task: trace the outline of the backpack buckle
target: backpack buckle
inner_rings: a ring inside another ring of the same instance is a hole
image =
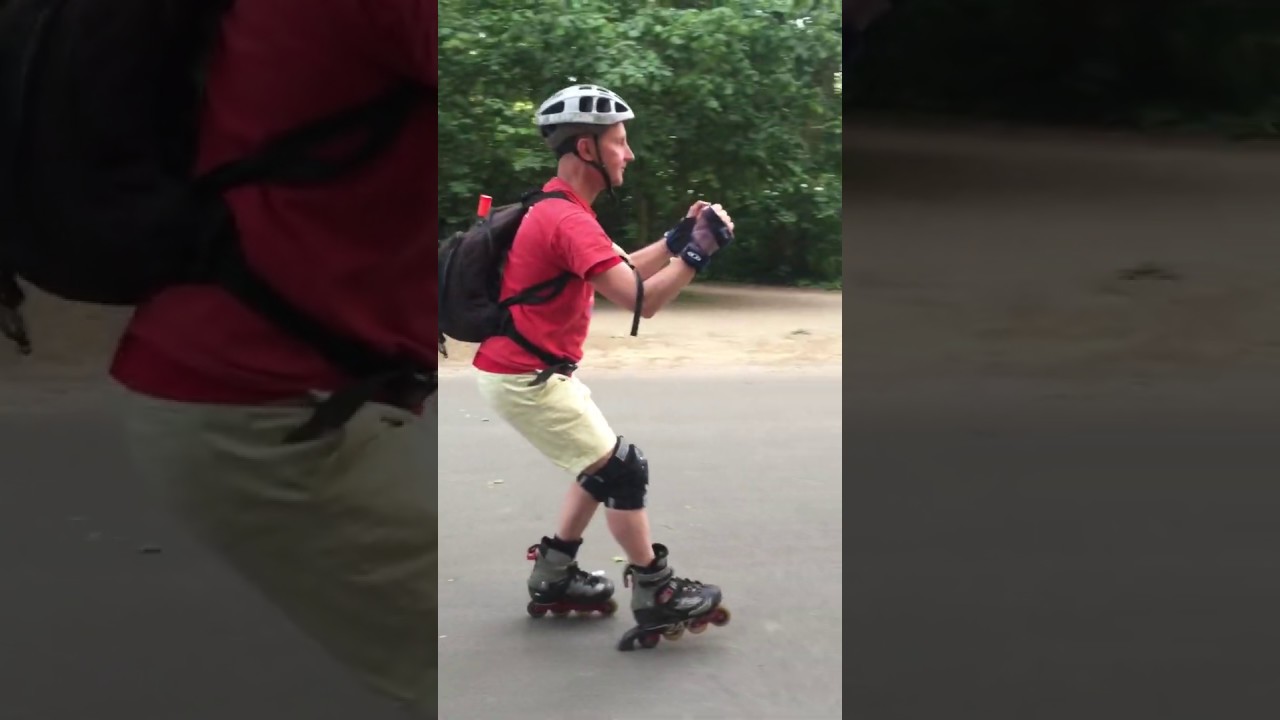
[[[338,430],[354,417],[365,404],[372,402],[381,402],[415,413],[438,389],[438,374],[434,372],[397,370],[353,382],[317,402],[312,415],[304,424],[286,435],[285,442],[289,444],[315,440],[326,433]]]
[[[578,368],[577,363],[567,362],[550,366],[540,372],[527,386],[531,387],[545,383],[552,375],[558,374],[570,377]]]

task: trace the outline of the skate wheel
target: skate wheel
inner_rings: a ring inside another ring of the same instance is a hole
[[[693,634],[700,634],[706,631],[709,625],[705,620],[693,623],[688,627],[688,631]]]
[[[600,609],[601,615],[610,616],[616,613],[618,609],[618,605],[616,601],[611,599]]]
[[[661,637],[659,633],[654,632],[650,633],[645,633],[640,636],[639,641],[640,646],[646,649],[652,649],[658,645]]]
[[[551,610],[551,612],[554,616],[559,617],[565,617],[570,613],[570,609],[561,607],[557,607]]]
[[[641,636],[633,629],[623,634],[617,646],[618,651],[628,652],[636,650],[636,644]]]
[[[685,628],[677,626],[662,633],[663,637],[670,641],[677,641],[682,638],[685,631]]]
[[[527,611],[529,615],[535,618],[542,618],[547,612],[547,608],[538,606],[535,602],[530,602],[527,606]]]
[[[711,623],[718,627],[726,626],[730,622],[731,614],[727,608],[722,607],[714,611],[710,620]]]

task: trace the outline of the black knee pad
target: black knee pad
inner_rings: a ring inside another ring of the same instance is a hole
[[[579,484],[598,501],[613,509],[632,510],[645,508],[648,479],[648,463],[640,449],[619,436],[612,455],[603,467],[593,474],[581,474],[578,479]]]

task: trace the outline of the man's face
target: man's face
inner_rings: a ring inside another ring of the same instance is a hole
[[[620,187],[623,183],[625,168],[635,157],[630,148],[627,139],[625,125],[621,122],[610,127],[599,138],[599,160],[604,166],[611,182],[614,187]],[[585,148],[580,148],[580,152],[585,151],[585,157],[592,157],[595,153],[595,143],[588,140]]]

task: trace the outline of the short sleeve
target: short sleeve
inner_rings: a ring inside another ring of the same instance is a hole
[[[553,246],[563,266],[579,277],[588,279],[622,261],[620,257],[614,249],[614,243],[595,219],[585,212],[574,212],[564,217],[557,226]]]

